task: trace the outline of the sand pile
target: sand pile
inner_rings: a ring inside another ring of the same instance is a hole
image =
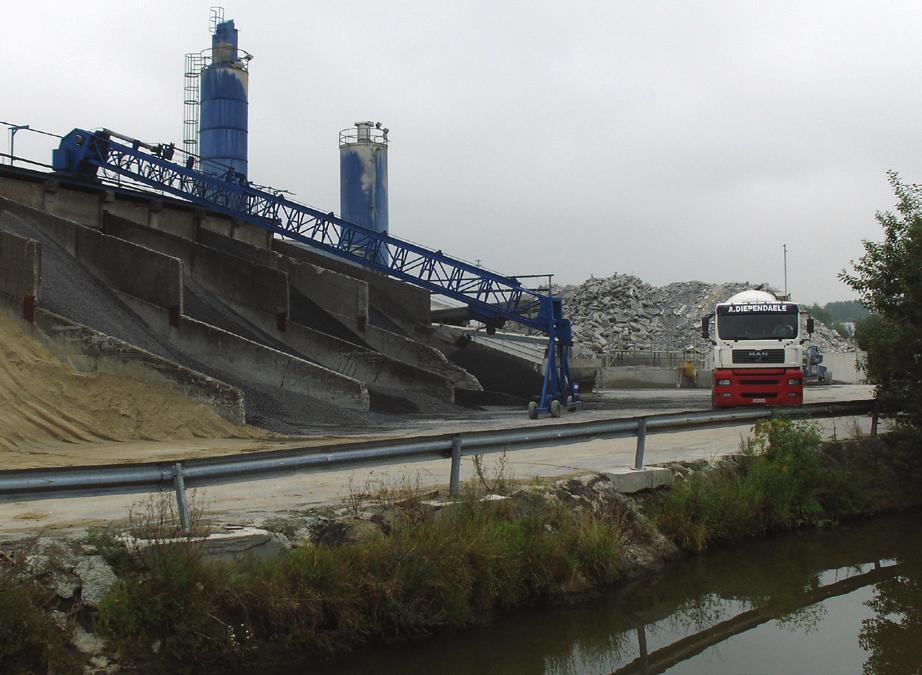
[[[247,438],[260,435],[259,431],[246,427],[238,427],[222,419],[211,409],[161,386],[146,384],[128,378],[99,373],[83,374],[75,372],[58,360],[8,316],[0,314],[0,449],[11,450],[34,448],[44,443],[59,441],[74,443],[85,442],[141,440],[177,440],[195,438]]]

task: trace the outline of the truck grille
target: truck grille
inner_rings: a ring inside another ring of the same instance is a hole
[[[741,363],[784,363],[785,357],[785,349],[734,349],[732,352],[732,359],[734,364]]]

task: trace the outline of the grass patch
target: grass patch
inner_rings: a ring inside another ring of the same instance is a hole
[[[0,673],[75,673],[81,670],[80,660],[68,648],[65,634],[54,622],[48,612],[54,601],[54,595],[23,573],[23,560],[17,560],[0,570]]]
[[[690,475],[646,503],[646,512],[659,529],[686,550],[701,551],[718,542],[739,540],[769,532],[790,530],[802,526],[820,526],[874,512],[906,506],[919,500],[909,476],[918,474],[918,454],[907,452],[907,442],[872,443],[860,440],[823,444],[818,426],[811,422],[784,420],[757,422],[753,438],[742,444],[742,456],[734,463],[725,463],[709,470]]]
[[[208,563],[195,555],[193,542],[165,548],[149,558],[157,564],[124,576],[99,610],[99,628],[126,653],[147,655],[162,668],[182,666],[224,668],[298,655],[335,653],[369,641],[390,641],[461,628],[488,620],[494,611],[525,604],[548,602],[616,580],[620,562],[620,540],[615,520],[587,510],[574,510],[554,500],[524,494],[503,500],[483,501],[471,490],[463,500],[424,520],[416,509],[398,512],[385,535],[342,546],[315,545],[293,550],[283,558],[233,570]]]

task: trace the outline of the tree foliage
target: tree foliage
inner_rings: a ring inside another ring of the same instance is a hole
[[[849,301],[837,301],[828,303],[823,307],[829,314],[833,321],[844,322],[856,322],[868,317],[869,313],[866,307],[858,301],[851,300]]]
[[[852,263],[854,270],[840,272],[840,278],[859,294],[862,303],[876,316],[860,323],[858,341],[868,353],[867,370],[869,380],[877,386],[883,412],[891,414],[902,412],[907,414],[906,420],[917,428],[922,428],[922,186],[903,184],[896,172],[889,172],[888,176],[897,200],[895,211],[877,212],[876,217],[883,229],[883,241],[863,241],[864,255]]]

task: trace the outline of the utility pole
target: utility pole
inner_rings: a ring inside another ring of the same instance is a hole
[[[786,243],[783,246],[784,275],[784,290],[786,299],[789,297],[788,292],[787,269],[787,248]]]

